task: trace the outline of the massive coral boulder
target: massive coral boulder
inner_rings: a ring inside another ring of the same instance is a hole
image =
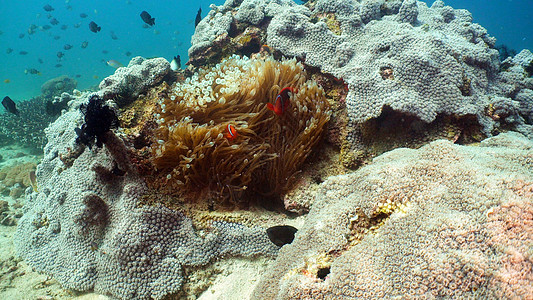
[[[77,87],[77,81],[65,75],[63,75],[58,77],[50,79],[44,83],[41,87],[41,93],[44,98],[51,99],[55,96],[59,96],[65,92],[73,92],[71,91]]]
[[[435,141],[417,150],[397,149],[377,157],[372,164],[350,174],[332,177],[323,183],[303,228],[298,232],[293,243],[282,248],[276,261],[255,291],[255,299],[340,299],[397,297],[402,298],[527,298],[533,294],[533,260],[531,254],[533,211],[533,143],[518,133],[506,133],[484,141],[478,146],[458,146],[444,140]]]
[[[190,52],[192,65],[198,60],[206,61],[204,54],[209,55],[205,50],[217,44],[217,48],[234,47],[246,32],[247,28],[260,28],[266,32],[266,39],[255,43],[266,43],[278,53],[304,61],[306,65],[319,68],[321,72],[330,74],[345,81],[348,88],[346,104],[349,120],[347,143],[352,149],[357,149],[364,139],[359,125],[378,118],[386,111],[391,109],[403,118],[414,117],[426,123],[439,120],[439,116],[454,116],[461,121],[475,119],[480,132],[488,136],[503,130],[513,129],[531,137],[533,130],[529,109],[526,113],[523,107],[529,107],[529,92],[533,87],[533,82],[515,74],[500,77],[500,66],[498,51],[494,48],[495,38],[491,37],[484,28],[476,24],[468,11],[445,6],[442,1],[435,1],[430,8],[422,1],[404,0],[387,1],[381,0],[363,1],[325,0],[311,1],[305,5],[297,5],[292,1],[245,0],[241,1],[227,1],[221,6],[212,6],[212,10],[199,25],[193,37]],[[420,125],[399,124],[415,132]],[[521,54],[520,60],[529,62],[527,55]],[[216,20],[224,17],[224,27]],[[509,85],[514,85],[513,93],[509,93]]]
[[[139,95],[145,92],[150,88],[160,83],[171,71],[169,62],[163,58],[146,59],[139,56],[132,59],[127,67],[122,67],[117,69],[114,74],[104,79],[99,86],[100,90],[99,93],[105,100],[113,98],[119,107],[125,106],[136,100]]]
[[[36,171],[38,190],[27,189],[23,216],[20,220],[15,239],[16,250],[30,266],[55,278],[63,287],[78,291],[93,291],[122,299],[160,299],[180,292],[186,280],[186,269],[194,270],[207,265],[213,260],[231,256],[252,257],[263,255],[270,257],[276,254],[278,249],[268,238],[265,229],[250,222],[246,225],[206,218],[196,224],[181,210],[173,210],[163,206],[145,204],[157,197],[157,191],[150,191],[130,160],[131,148],[125,143],[120,132],[106,131],[103,144],[90,148],[77,141],[76,130],[83,122],[87,122],[80,108],[98,93],[80,95],[68,103],[70,108],[45,130],[48,142],[44,150],[44,156]],[[132,93],[139,94],[146,84],[132,85]],[[120,73],[131,73],[126,69]],[[146,83],[156,79],[150,78]]]

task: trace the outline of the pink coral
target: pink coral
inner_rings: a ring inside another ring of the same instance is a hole
[[[533,274],[531,271],[533,268],[533,257],[530,249],[533,245],[533,203],[524,201],[511,201],[511,202],[498,206],[488,212],[488,221],[486,226],[490,235],[489,245],[504,251],[499,260],[500,267],[496,272],[490,282],[499,297],[511,299],[533,299]],[[520,185],[526,193],[530,192],[533,185],[522,182]]]

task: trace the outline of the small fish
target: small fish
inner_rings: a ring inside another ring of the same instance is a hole
[[[38,192],[37,184],[36,179],[36,175],[34,170],[33,170],[29,172],[29,176],[30,182],[34,192]]]
[[[83,49],[87,48],[88,44],[88,41],[84,41],[83,43],[82,41],[81,48]]]
[[[69,44],[65,44],[63,48],[65,49],[63,50],[69,50],[73,48],[73,46]]]
[[[143,23],[142,27],[146,29],[151,27],[147,24]]]
[[[115,60],[110,60],[106,62],[107,64],[108,65],[114,68],[115,68],[123,67],[123,65],[119,62]]]
[[[26,51],[20,51],[19,54],[22,55],[26,55],[29,53]]]
[[[43,5],[43,9],[48,12],[53,11],[54,9],[51,5],[47,4],[44,6]]]
[[[20,33],[18,37],[20,38],[18,39],[20,39],[24,38],[25,34],[24,33]]]
[[[88,15],[85,13],[81,13],[80,16],[82,18],[86,18]]]
[[[36,29],[37,29],[37,26],[35,24],[31,24],[28,29],[27,31],[29,35],[33,35],[34,34]]]
[[[140,15],[140,16],[145,23],[151,26],[155,25],[155,18],[152,18],[150,14],[148,12],[144,11],[142,11]]]
[[[114,32],[112,31],[111,30],[110,35],[113,40],[117,40],[118,38]]]
[[[197,14],[195,20],[195,29],[196,27],[200,22],[202,18],[201,15],[202,11],[201,6],[197,12]]]
[[[5,96],[2,101],[2,104],[7,111],[14,114],[18,116],[19,114],[19,112],[14,101],[8,96]]]
[[[7,48],[6,50],[6,54],[9,54],[13,52],[13,49],[11,48]]]
[[[80,74],[76,74],[75,77],[76,78],[81,78],[81,75]]]
[[[54,25],[58,25],[59,23],[59,22],[56,18],[52,18],[50,21],[51,24]]]
[[[94,21],[91,21],[89,24],[89,28],[92,32],[96,33],[101,30],[101,27],[97,25]]]
[[[67,25],[63,25],[59,28],[62,30],[65,30],[69,27]]]
[[[228,124],[226,128],[226,133],[225,135],[227,139],[231,141],[237,137],[238,135],[238,133],[234,125],[230,124]]]
[[[103,49],[105,50],[102,50],[103,55],[104,54],[108,54],[109,52],[110,51]]]
[[[51,26],[47,24],[45,26],[44,24],[41,28],[40,26],[41,30],[45,31],[51,29]]]
[[[160,34],[160,31],[156,29],[154,29],[153,33],[156,35]]]
[[[38,58],[38,62],[41,64],[45,63],[44,62],[41,58]]]
[[[31,69],[25,69],[24,73],[27,74],[37,75],[41,75],[41,72],[34,68],[29,68]]]
[[[6,83],[10,83],[11,82],[10,79],[6,79],[2,82]]]
[[[59,68],[62,67],[62,64],[59,63],[55,65],[55,68]]]
[[[181,62],[180,55],[176,55],[171,62],[170,67],[171,65],[171,70],[176,71],[180,69],[181,67]]]
[[[81,27],[81,23],[77,23],[72,26],[75,28],[80,28]]]
[[[281,90],[277,96],[274,104],[270,103],[267,103],[267,108],[272,111],[274,111],[274,113],[278,115],[282,115],[288,108],[290,104],[290,98],[295,91],[292,87],[286,87]]]
[[[67,5],[66,9],[70,11],[74,10],[73,9],[71,5]]]
[[[98,79],[100,77],[96,75],[93,75],[93,76],[94,79]]]
[[[64,57],[65,54],[62,52],[57,52],[57,54],[56,54],[59,59],[62,59],[60,58]]]
[[[46,17],[48,18],[46,19],[51,19],[52,17],[52,15],[48,13]]]
[[[59,40],[61,37],[62,36],[57,35],[53,37],[55,41],[56,40]]]
[[[295,227],[287,225],[281,225],[279,226],[274,226],[267,229],[267,234],[270,240],[276,245],[280,247],[285,246],[283,245],[290,244],[294,240],[295,234],[298,231]]]
[[[125,55],[129,57],[130,56],[133,54],[129,51],[128,51],[124,53],[126,54]]]

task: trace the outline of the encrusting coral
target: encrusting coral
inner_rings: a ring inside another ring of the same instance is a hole
[[[170,92],[160,98],[155,115],[158,126],[154,132],[154,142],[152,146],[152,162],[156,169],[154,182],[172,192],[205,191],[212,192],[220,202],[230,200],[235,203],[245,199],[245,192],[254,192],[266,196],[280,196],[290,188],[298,169],[318,142],[331,113],[323,89],[313,81],[308,80],[302,64],[293,59],[280,62],[271,59],[251,59],[234,56],[209,69],[202,69],[184,82],[175,84]],[[267,108],[267,103],[275,103],[278,94],[286,87],[294,88],[294,92],[289,99],[290,103],[284,114],[278,115]],[[234,137],[229,130],[236,130]]]

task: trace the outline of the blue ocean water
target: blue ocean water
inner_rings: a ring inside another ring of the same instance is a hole
[[[78,74],[78,89],[82,90],[98,84],[101,80],[114,72],[114,68],[105,63],[112,59],[126,65],[132,57],[139,55],[145,57],[165,57],[170,61],[176,55],[181,55],[182,67],[187,60],[187,52],[194,29],[194,21],[199,7],[202,7],[202,18],[207,14],[211,3],[221,5],[225,1],[201,0],[193,1],[159,0],[155,1],[119,0],[104,1],[62,0],[38,1],[34,0],[20,1],[1,0],[0,19],[0,97],[8,95],[16,102],[40,95],[40,86],[49,79],[62,75],[67,75],[73,78]],[[145,29],[140,14],[144,9],[155,18],[155,25]],[[91,32],[88,25],[92,20],[102,28],[98,33]],[[41,74],[25,74],[25,69],[37,69]],[[37,26],[33,35],[28,34],[28,29],[33,23]],[[47,3],[55,9],[48,13],[43,8]],[[56,25],[51,24],[48,14],[60,22]],[[41,27],[49,24],[52,28],[48,30],[41,30]],[[89,45],[84,49],[80,46],[85,40]],[[58,59],[57,52],[64,52],[64,57]],[[66,44],[73,46],[70,50],[63,49]],[[86,18],[79,17],[81,13],[87,14]],[[14,50],[9,54],[5,51],[9,48]],[[26,55],[19,54],[20,51],[27,51]],[[112,39],[111,32],[119,39]],[[68,27],[64,30],[60,27],[64,25]],[[74,24],[79,24],[79,28],[75,28]],[[130,57],[125,54],[131,52]]]
[[[78,89],[85,89],[97,84],[104,78],[114,72],[114,68],[105,63],[112,59],[126,65],[133,56],[156,57],[164,57],[171,61],[173,56],[179,54],[183,65],[187,60],[187,50],[190,45],[190,38],[194,30],[194,21],[198,8],[202,7],[204,17],[209,10],[209,4],[222,4],[225,0],[208,0],[186,1],[168,0],[146,1],[135,0],[89,1],[76,0],[26,1],[12,1],[2,0],[0,12],[0,96],[8,95],[17,102],[40,94],[40,87],[46,80],[62,75],[67,75],[74,78],[78,74]],[[450,0],[444,2],[455,8],[465,8],[472,12],[475,21],[488,29],[489,33],[497,38],[498,42],[518,51],[524,48],[533,49],[533,0],[503,0],[497,1],[475,0]],[[143,28],[144,23],[139,16],[144,9],[156,19],[155,26]],[[94,33],[89,30],[88,25],[92,20],[102,27],[100,32]],[[25,69],[37,69],[41,74],[25,74]],[[32,23],[37,27],[34,34],[29,35],[28,30]],[[47,3],[55,9],[47,13],[43,8]],[[48,14],[60,22],[56,25],[51,24]],[[87,48],[83,49],[80,45],[85,41],[89,42]],[[51,25],[49,30],[42,30],[43,25]],[[72,49],[65,50],[64,45],[72,45]],[[57,52],[65,53],[62,58],[58,58]],[[81,13],[87,14],[86,18],[79,17]],[[112,39],[111,32],[119,39]],[[21,55],[20,51],[26,51],[27,55]],[[7,53],[8,48],[14,49],[11,53]]]

